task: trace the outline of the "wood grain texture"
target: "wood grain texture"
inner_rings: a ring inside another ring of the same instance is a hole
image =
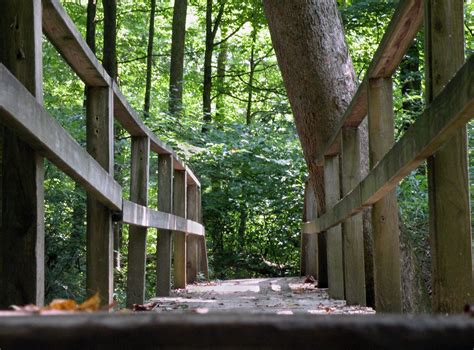
[[[147,228],[133,225],[131,225],[129,229],[128,256],[127,285],[127,307],[131,307],[135,304],[143,304],[145,297],[145,278],[146,254]],[[131,173],[130,196],[131,201],[144,206],[148,204],[149,163],[150,155],[150,142],[148,137],[132,137],[131,166]]]
[[[331,298],[338,299],[345,299],[344,286],[344,257],[342,233],[341,225],[337,225],[327,231],[327,260],[328,282],[328,293]],[[324,180],[326,192],[326,207],[331,208],[340,198],[341,189],[340,186],[340,169],[339,156],[330,156],[325,158],[324,175]]]
[[[92,195],[88,193],[87,198],[87,264],[86,281],[88,294],[92,295],[98,292],[103,305],[109,305],[113,300],[113,238],[112,211]],[[113,102],[112,89],[105,87],[88,87],[86,99],[87,133],[87,151],[104,169],[109,175],[113,176],[114,165],[113,114]]]
[[[186,279],[187,284],[193,283],[197,280],[198,268],[198,246],[199,240],[193,235],[187,234],[186,239]],[[197,221],[199,216],[198,197],[198,187],[192,184],[187,186],[187,219],[190,220]]]
[[[375,305],[377,312],[402,312],[401,291],[399,226],[398,221],[398,209],[395,189],[373,204],[372,211],[372,227],[374,246],[373,250],[374,264]],[[369,111],[368,117],[369,125],[369,151],[371,168],[382,159],[392,146],[394,142],[394,125],[392,79],[379,78],[369,80]]]
[[[303,224],[303,233],[316,233],[328,229],[376,202],[396,187],[398,183],[428,157],[434,153],[447,141],[452,137],[457,130],[465,125],[474,116],[474,56],[468,59],[467,61],[446,86],[402,137],[375,166],[360,184],[335,205],[333,210],[329,211],[317,219]]]
[[[345,294],[346,300],[349,305],[357,304],[362,305],[366,305],[366,298],[364,252],[364,240],[363,233],[362,212],[345,220],[342,225],[343,239],[344,261]],[[342,190],[343,194],[347,194],[359,183],[361,175],[360,164],[360,150],[359,133],[357,128],[344,128],[342,131],[342,154],[341,158],[342,166]]]
[[[169,228],[162,230],[158,230],[157,249],[157,273],[156,296],[169,296],[171,288],[171,264],[172,242],[172,232]],[[159,155],[158,162],[158,210],[170,214],[173,212],[173,160],[171,155]]]
[[[305,265],[304,267],[305,275],[311,275],[317,279],[318,277],[318,237],[314,235],[310,235],[302,234],[304,243],[304,257]],[[312,188],[308,186],[305,187],[304,208],[304,220],[307,221],[315,219],[317,216],[317,202]]]
[[[6,128],[2,125],[0,129],[0,240],[0,308],[8,308],[11,304],[22,305],[31,303],[43,306],[44,300],[44,190],[43,183],[44,173],[43,158],[11,128]],[[41,12],[41,2],[37,0],[5,0],[0,3],[0,60],[24,86],[21,90],[37,105],[41,106],[43,99],[42,83]],[[11,102],[22,103],[18,95],[10,95]],[[1,93],[5,98],[6,91],[3,87]],[[28,114],[23,117],[32,117]]]
[[[445,313],[461,313],[464,305],[474,302],[472,255],[471,245],[472,233],[469,188],[467,138],[467,131],[464,125],[428,160],[428,177],[432,274],[432,304],[434,312]],[[429,104],[443,89],[464,62],[464,24],[463,1],[426,0],[425,11],[426,35],[425,39],[426,103]]]
[[[186,237],[187,233],[185,232],[173,231],[173,260],[174,282],[174,288],[186,288]],[[184,171],[175,170],[174,174],[173,205],[173,211],[176,216],[186,217],[187,213],[187,179],[186,172]]]

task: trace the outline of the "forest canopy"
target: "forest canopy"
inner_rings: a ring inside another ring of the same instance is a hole
[[[299,271],[299,251],[304,185],[307,174],[306,167],[260,0],[134,0],[116,2],[116,52],[113,58],[116,68],[116,80],[129,102],[143,117],[144,122],[157,136],[170,145],[190,164],[202,183],[204,215],[211,277],[219,279],[245,277],[298,275]],[[85,298],[86,245],[85,224],[86,192],[50,163],[46,164],[46,300],[61,297],[79,299]],[[84,86],[45,38],[43,42],[44,82],[44,102],[47,109],[81,144],[85,146]],[[357,79],[361,81],[398,1],[385,0],[343,1],[338,3]],[[406,56],[395,78],[396,136],[400,137],[423,107],[423,40],[420,34]],[[427,184],[425,168],[421,167],[402,182],[398,189],[400,211],[418,258],[423,262],[430,260],[427,245]],[[130,178],[130,137],[116,124],[115,160],[115,176],[124,189],[124,197],[128,198]],[[117,299],[123,303],[126,280],[128,228],[121,228],[121,240],[114,245],[118,253],[115,292]],[[62,0],[63,5],[85,38],[88,19],[88,0]],[[104,61],[104,36],[105,26],[103,1],[98,1],[93,21],[95,28],[95,49],[98,59]],[[149,229],[147,241],[147,298],[154,292],[156,230]],[[466,6],[466,55],[474,51],[474,5],[469,2]],[[157,208],[157,158],[151,161],[149,204]],[[473,125],[469,123],[471,152],[474,146]],[[182,36],[182,48],[176,44]],[[470,176],[474,173],[471,159]]]

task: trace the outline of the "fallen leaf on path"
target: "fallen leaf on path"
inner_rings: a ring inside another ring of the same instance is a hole
[[[155,309],[158,305],[158,302],[148,302],[150,303],[142,304],[133,304],[133,311],[151,311]]]
[[[310,283],[312,284],[316,282],[315,278],[311,275],[307,276],[306,277],[306,278],[304,282],[305,283]]]

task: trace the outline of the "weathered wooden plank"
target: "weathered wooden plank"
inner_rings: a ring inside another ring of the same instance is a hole
[[[127,282],[127,307],[131,307],[135,304],[143,304],[145,297],[145,285],[146,253],[147,228],[133,225],[129,229],[128,259]],[[130,200],[146,207],[148,201],[149,165],[150,153],[150,144],[149,137],[132,137],[131,166],[131,179]]]
[[[87,86],[111,86],[111,79],[94,54],[90,49],[71,19],[66,12],[58,0],[42,0],[43,8],[43,30],[50,41],[71,67]]]
[[[372,220],[374,276],[375,303],[377,312],[402,312],[401,295],[400,252],[398,214],[398,209],[395,188],[373,205],[371,214]],[[383,158],[394,142],[393,86],[391,78],[370,79],[368,96],[369,108],[368,120],[369,124],[369,151],[371,168],[373,167]]]
[[[311,275],[317,279],[318,277],[318,237],[314,235],[310,235],[302,234],[304,238],[305,244],[304,250],[305,254],[304,261],[305,259],[305,266],[304,270],[306,275]],[[317,216],[317,203],[313,189],[309,186],[305,186],[305,197],[304,208],[305,212],[304,219],[307,220],[314,220]]]
[[[363,225],[362,220],[362,212],[345,220],[342,225],[343,235],[344,264],[345,292],[346,301],[349,305],[353,304],[366,305],[365,274]],[[359,132],[357,128],[344,128],[342,131],[342,154],[341,158],[342,166],[342,191],[345,195],[353,189],[360,181],[361,176],[360,163],[360,147]]]
[[[434,312],[445,313],[462,313],[463,306],[474,301],[473,276],[471,241],[472,237],[469,189],[467,140],[467,131],[465,126],[458,129],[453,137],[440,148],[428,161],[428,179],[430,218],[430,230],[432,281],[432,303]],[[426,102],[429,103],[442,89],[464,62],[464,22],[463,1],[438,1],[426,0],[425,54]]]
[[[173,260],[174,282],[174,288],[186,288],[186,232],[173,231]],[[187,177],[185,171],[175,170],[174,173],[173,206],[173,211],[176,216],[186,217],[187,213]]]
[[[324,155],[333,155],[340,152],[340,140],[337,136],[340,130],[344,127],[355,127],[359,125],[367,114],[367,78],[391,77],[398,66],[410,45],[418,32],[423,20],[423,0],[402,0],[398,6],[396,11],[392,18],[370,65],[365,78],[359,86],[348,108],[344,114],[339,124],[338,130],[330,140],[325,148]],[[323,160],[322,155],[318,162],[320,164]]]
[[[186,237],[186,274],[187,284],[193,283],[197,280],[198,268],[198,238],[193,235],[188,234]],[[187,219],[195,221],[199,220],[199,210],[197,201],[198,199],[198,188],[195,184],[191,184],[187,186]]]
[[[171,287],[171,263],[172,241],[172,232],[168,229],[158,231],[157,250],[157,279],[156,292],[157,296],[169,296]],[[173,160],[171,155],[159,155],[158,164],[158,210],[171,214],[173,210]]]
[[[344,299],[344,273],[343,250],[342,234],[341,225],[337,225],[327,231],[327,260],[328,282],[328,293],[330,297],[337,299]],[[326,202],[326,207],[331,208],[340,198],[340,179],[339,156],[329,156],[325,158],[324,174],[324,178]]]
[[[396,187],[399,182],[412,171],[424,160],[438,150],[459,128],[464,126],[474,115],[474,57],[472,55],[447,85],[403,136],[386,154],[357,187],[336,204],[332,210],[312,222],[304,223],[302,229],[306,233],[318,233],[340,223],[347,218],[359,212],[364,208],[370,206]]]
[[[4,66],[0,64],[0,93],[1,123],[13,129],[28,143],[86,189],[90,193],[114,210],[121,210],[122,204],[122,190],[119,184],[64,130],[56,120],[51,117],[44,109],[11,74]]]
[[[113,240],[112,211],[90,194],[87,194],[87,267],[86,278],[87,290],[90,295],[99,293],[102,304],[107,305],[113,301]],[[87,151],[112,177],[114,168],[113,97],[112,89],[108,87],[88,87],[86,99],[87,131]]]
[[[199,240],[198,253],[199,268],[199,272],[203,274],[206,280],[209,280],[209,273],[208,262],[207,247],[205,233],[203,227],[203,233],[201,239]],[[203,225],[202,197],[201,190],[202,188],[198,187],[197,195],[198,215],[198,222]]]
[[[44,172],[43,159],[30,145],[19,138],[15,131],[1,126],[0,131],[0,275],[0,308],[6,308],[12,304],[21,305],[31,303],[42,305],[44,301],[44,188],[43,184]],[[5,0],[0,3],[0,59],[35,98],[30,97],[36,104],[41,105],[43,100],[42,82],[41,13],[41,3],[37,0]],[[19,96],[9,96],[16,100]]]
[[[156,228],[162,230],[169,230],[181,232],[188,232],[189,235],[204,236],[204,227],[200,223],[171,214],[164,212],[155,210],[124,199],[123,202],[123,208],[122,223],[137,226],[151,228]]]

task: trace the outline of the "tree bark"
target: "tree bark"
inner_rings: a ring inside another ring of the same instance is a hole
[[[91,50],[95,55],[96,52],[96,39],[95,41],[96,33],[96,22],[97,0],[88,0],[87,8],[87,12],[86,35],[86,42]]]
[[[315,161],[322,155],[325,146],[336,131],[338,124],[352,97],[356,88],[354,71],[345,41],[343,28],[335,0],[264,0],[264,9],[269,23],[270,31],[277,58],[293,113],[297,129],[310,175],[314,179],[313,184],[315,190],[319,187],[316,182],[320,179]],[[321,197],[322,193],[316,193],[317,197]],[[325,202],[319,198],[319,202]]]
[[[150,109],[151,84],[152,73],[153,53],[154,29],[155,22],[156,4],[156,0],[151,0],[151,6],[149,26],[148,44],[147,51],[147,62],[146,79],[146,83],[144,105],[144,113],[145,119],[149,115]]]
[[[225,4],[225,0],[221,2],[218,13],[214,22],[212,21],[213,4],[213,0],[207,0],[206,11],[206,29],[205,50],[204,71],[203,94],[203,123],[202,131],[206,132],[212,119],[211,114],[212,113],[211,106],[212,78],[212,57],[214,49],[214,40],[220,24],[223,15]]]
[[[187,0],[175,0],[173,17],[172,32],[171,60],[170,67],[169,105],[169,111],[171,115],[179,116],[182,112],[183,76],[184,66],[185,33],[186,33]]]
[[[116,40],[117,34],[116,19],[117,5],[116,0],[103,0],[104,14],[104,37],[103,60],[103,65],[105,69],[111,77],[114,81],[117,77],[117,70],[116,47]]]
[[[258,29],[253,23],[251,50],[249,62],[249,78],[247,86],[248,90],[247,104],[246,111],[246,124],[250,126],[252,119],[252,107],[253,91],[253,87],[255,67],[256,66],[255,61],[255,48]]]

